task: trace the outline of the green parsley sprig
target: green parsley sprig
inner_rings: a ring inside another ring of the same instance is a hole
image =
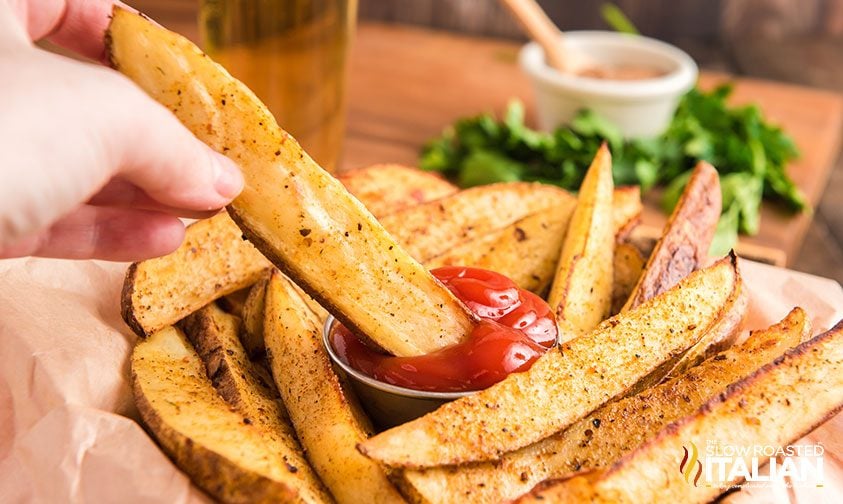
[[[425,146],[421,155],[420,166],[424,169],[442,172],[463,187],[515,180],[536,181],[555,185],[574,191],[578,190],[588,166],[601,143],[606,140],[613,154],[613,174],[616,185],[636,184],[647,190],[658,184],[667,186],[662,200],[665,211],[671,211],[683,189],[692,168],[700,160],[708,161],[720,171],[723,208],[712,253],[723,253],[733,246],[739,233],[754,234],[758,233],[761,199],[776,201],[793,212],[802,211],[807,205],[803,195],[786,172],[786,165],[799,155],[792,139],[779,128],[766,122],[756,105],[729,107],[726,102],[733,88],[727,83],[707,93],[694,88],[683,97],[667,131],[657,138],[625,140],[614,125],[589,110],[581,111],[572,122],[549,133],[536,131],[525,126],[523,105],[516,101],[510,103],[501,121],[488,113],[459,120]]]

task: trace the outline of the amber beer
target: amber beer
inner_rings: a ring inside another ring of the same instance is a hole
[[[200,28],[205,50],[239,79],[246,83],[269,108],[281,126],[295,137],[315,160],[331,172],[337,167],[345,124],[345,85],[348,48],[356,20],[357,0],[203,0],[200,12]]]

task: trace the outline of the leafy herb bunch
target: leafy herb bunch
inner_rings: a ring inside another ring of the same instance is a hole
[[[738,233],[756,234],[759,226],[759,209],[763,198],[777,201],[793,212],[807,208],[804,197],[786,172],[786,165],[799,154],[791,138],[779,128],[766,122],[757,106],[729,107],[726,102],[733,87],[727,83],[707,92],[694,89],[684,95],[667,130],[658,138],[625,140],[614,125],[589,110],[581,111],[569,125],[560,127],[551,133],[535,131],[525,126],[523,105],[516,101],[509,104],[502,121],[489,114],[459,120],[423,148],[420,163],[421,168],[441,172],[464,187],[504,181],[536,181],[555,185],[574,191],[578,189],[592,158],[603,141],[609,143],[613,156],[613,174],[616,185],[638,184],[645,190],[658,184],[667,185],[662,202],[666,211],[671,211],[698,160],[708,161],[719,170],[723,199],[723,210],[712,252],[723,252],[735,244]]]

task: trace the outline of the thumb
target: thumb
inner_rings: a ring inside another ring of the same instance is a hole
[[[122,117],[122,126],[116,130],[115,147],[120,176],[142,190],[152,199],[165,206],[190,211],[204,211],[217,209],[225,205],[240,193],[244,184],[243,177],[237,165],[227,157],[214,151],[196,138],[180,123],[171,112],[132,86],[138,96],[134,98],[140,102],[122,108],[129,117]]]

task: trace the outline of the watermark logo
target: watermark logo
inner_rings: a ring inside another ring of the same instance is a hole
[[[683,445],[684,454],[680,466],[680,472],[684,477],[685,481],[690,484],[691,484],[693,474],[693,485],[696,487],[702,473],[702,465],[699,459],[699,454],[698,449],[695,443],[691,442],[691,450],[684,446]],[[695,470],[696,468],[696,474],[694,475]]]
[[[724,488],[762,486],[774,484],[790,487],[823,487],[824,449],[821,444],[796,444],[784,446],[762,445],[736,445],[722,444],[715,440],[708,440],[703,454],[693,441],[683,446],[683,455],[679,464],[679,471],[686,483],[695,487],[700,486]]]

